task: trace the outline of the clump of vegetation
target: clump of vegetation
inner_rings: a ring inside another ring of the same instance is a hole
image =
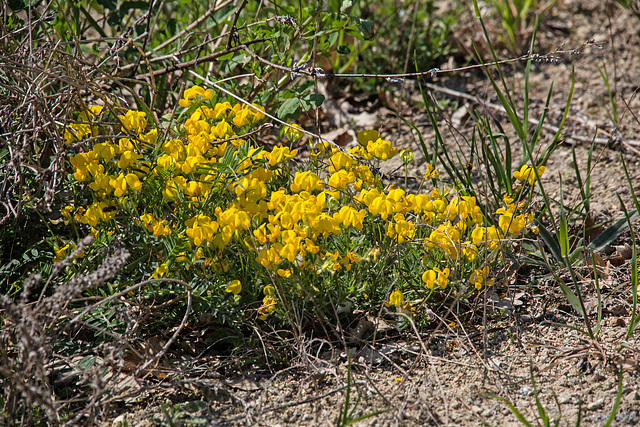
[[[251,131],[265,118],[262,107],[249,104],[233,104],[223,99],[214,100],[213,90],[195,86],[186,90],[179,104],[184,108],[175,130],[162,139],[162,133],[148,123],[143,112],[132,110],[118,116],[123,137],[92,144],[92,118],[111,121],[95,106],[80,115],[86,120],[72,125],[65,143],[86,149],[70,157],[70,188],[77,201],[62,208],[62,219],[81,234],[94,235],[97,247],[107,246],[116,239],[131,249],[136,265],[118,287],[124,288],[150,276],[179,278],[190,284],[204,305],[198,310],[209,312],[220,321],[263,321],[273,315],[286,324],[295,324],[310,311],[321,318],[332,318],[337,305],[371,308],[385,302],[409,312],[429,304],[433,295],[453,290],[452,296],[466,295],[491,283],[497,254],[512,250],[509,241],[537,231],[527,204],[537,179],[545,170],[524,165],[513,177],[523,183],[517,201],[506,193],[501,207],[485,216],[475,197],[440,180],[438,170],[427,164],[418,194],[384,182],[378,171],[382,163],[399,154],[408,163],[413,155],[409,149],[401,152],[375,131],[360,131],[357,146],[346,151],[328,141],[308,142],[306,160],[292,144],[304,135],[299,125],[286,126],[281,144],[269,149],[250,142]],[[60,260],[73,249],[72,242],[59,241],[53,249]],[[133,298],[160,291],[152,286]]]

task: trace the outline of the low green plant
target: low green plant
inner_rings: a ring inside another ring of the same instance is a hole
[[[532,28],[536,26],[532,21],[531,17],[534,13],[542,15],[550,9],[556,2],[556,0],[548,1],[544,3],[538,0],[490,0],[495,9],[501,21],[502,26],[506,33],[506,37],[507,45],[512,52],[518,54],[526,43],[530,36]]]
[[[156,425],[174,427],[188,425],[203,425],[207,424],[207,420],[202,417],[191,415],[202,410],[207,407],[207,403],[203,401],[191,401],[186,403],[173,405],[167,404],[160,406],[165,419],[153,419]]]
[[[384,412],[385,411],[378,411],[369,413],[356,418],[353,417],[354,413],[358,407],[363,393],[358,389],[358,395],[352,406],[351,404],[352,370],[351,355],[351,351],[348,352],[346,387],[345,398],[344,403],[341,404],[341,408],[336,424],[337,427],[344,427],[355,424],[366,419],[374,417]]]
[[[78,202],[62,208],[62,219],[80,233],[90,232],[101,247],[117,238],[131,248],[134,261],[118,284],[119,290],[148,277],[176,277],[190,284],[203,309],[217,314],[219,321],[264,321],[272,314],[293,326],[306,310],[335,320],[332,307],[346,303],[362,306],[384,303],[398,310],[412,310],[413,304],[403,302],[405,291],[421,304],[448,288],[465,295],[492,283],[492,265],[483,261],[507,240],[523,235],[533,226],[533,216],[506,197],[495,225],[488,225],[476,198],[440,182],[437,170],[429,164],[422,179],[435,185],[430,194],[413,194],[404,189],[385,185],[376,171],[381,163],[397,155],[399,150],[373,130],[358,134],[360,145],[346,152],[327,142],[309,143],[310,161],[292,164],[299,151],[290,146],[307,131],[289,124],[283,132],[289,143],[268,149],[255,145],[248,138],[265,117],[262,108],[248,103],[234,105],[214,95],[213,90],[195,86],[185,91],[176,129],[164,139],[143,112],[131,110],[118,116],[122,137],[92,144],[100,132],[95,120],[105,121],[110,113],[94,107],[81,114],[85,121],[70,125],[66,142],[85,149],[70,157],[71,173],[69,183]],[[51,249],[61,258],[73,247],[64,240]],[[531,171],[523,171],[519,177],[527,187],[534,182]],[[374,278],[384,270],[387,280],[381,283]],[[171,289],[155,288],[143,292],[163,293]]]

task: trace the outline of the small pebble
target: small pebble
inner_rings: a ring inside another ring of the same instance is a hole
[[[114,427],[122,427],[128,425],[129,425],[128,420],[128,414],[121,414],[113,420],[112,425]]]
[[[564,404],[571,403],[572,399],[572,398],[571,394],[567,392],[563,392],[558,395],[558,400],[560,404]]]
[[[595,401],[588,405],[587,408],[589,410],[596,410],[602,408],[604,405],[605,399],[603,398]]]
[[[529,396],[533,394],[533,387],[529,386],[523,386],[519,391],[519,393],[523,396]]]
[[[461,403],[459,401],[455,401],[451,404],[451,408],[455,410],[457,410],[461,408]]]
[[[639,400],[640,400],[640,393],[637,391],[635,390],[628,394],[626,399],[631,402],[633,402]],[[616,391],[617,393],[617,390]]]
[[[475,405],[471,407],[472,412],[475,414],[481,414],[483,411],[484,410],[480,407]]]

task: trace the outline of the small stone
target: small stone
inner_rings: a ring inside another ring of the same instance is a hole
[[[484,410],[481,415],[486,418],[488,418],[495,414],[495,413],[492,409],[488,408],[489,409]]]
[[[459,401],[455,401],[451,404],[451,408],[454,410],[457,410],[461,408],[461,403]]]
[[[633,402],[639,400],[640,400],[640,393],[636,390],[634,390],[627,395],[627,400],[631,402]]]
[[[533,394],[533,387],[529,386],[523,386],[519,391],[520,394],[524,397],[529,396]]]
[[[602,398],[595,401],[588,405],[587,408],[589,410],[595,410],[600,409],[604,406],[605,400],[606,399]]]
[[[475,414],[481,414],[483,411],[484,410],[480,407],[476,405],[473,405],[471,408],[472,412]]]
[[[121,414],[113,420],[112,425],[112,427],[123,427],[129,425],[128,420],[128,415],[126,414]]]
[[[563,392],[558,395],[558,400],[560,404],[564,404],[571,403],[572,399],[572,398],[571,394],[567,392]]]

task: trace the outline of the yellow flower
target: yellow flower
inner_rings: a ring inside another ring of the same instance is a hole
[[[342,169],[350,170],[358,165],[356,161],[348,155],[341,151],[337,151],[329,158],[329,166],[327,170],[330,174]]]
[[[280,277],[287,278],[291,276],[292,274],[292,273],[291,269],[277,269],[277,273]]]
[[[522,182],[528,181],[529,185],[533,185],[536,178],[536,175],[532,167],[527,165],[523,165],[519,171],[515,171],[513,175],[518,180]],[[545,166],[539,166],[537,169],[537,173],[539,177],[543,177],[542,176],[545,170]]]
[[[494,282],[494,278],[488,279],[490,271],[489,267],[487,266],[482,269],[475,270],[470,277],[470,283],[475,286],[476,289],[479,290],[481,289],[483,284],[486,284],[486,286],[493,286]]]
[[[373,261],[373,262],[377,261],[377,258],[380,253],[380,248],[374,247],[370,249],[366,257],[365,258],[366,261]]]
[[[433,270],[426,270],[422,275],[422,279],[428,289],[433,289],[434,284],[437,278],[437,273]]]
[[[72,123],[66,127],[64,132],[65,144],[69,145],[73,143],[81,141],[87,136],[91,135],[91,127],[86,124],[82,124]]]
[[[473,230],[472,235],[472,240],[474,244],[486,244],[491,251],[495,250],[499,246],[500,242],[500,238],[497,230],[495,226],[489,227],[477,227]]]
[[[381,160],[385,161],[390,159],[395,156],[398,152],[398,148],[392,147],[390,141],[383,140],[379,138],[375,141],[370,141],[367,145],[367,151],[375,157]]]
[[[304,134],[302,131],[303,129],[302,127],[296,124],[293,124],[285,127],[285,134],[287,138],[291,141],[295,141],[301,138]]]
[[[310,171],[305,172],[301,172],[297,171],[295,175],[294,182],[291,186],[291,191],[297,193],[302,191],[306,191],[310,192],[315,190],[318,191],[322,190],[323,184],[319,177],[314,173]]]
[[[209,100],[213,95],[213,89],[206,89],[196,85],[184,91],[183,99],[179,100],[179,105],[183,107],[187,108],[193,104],[202,100]]]
[[[121,169],[125,169],[132,166],[135,163],[144,157],[142,155],[132,150],[125,150],[121,155],[118,162],[118,167]]]
[[[169,269],[168,265],[165,263],[164,263],[159,266],[158,266],[156,270],[153,274],[152,277],[156,279],[157,279],[164,276],[168,271]]]
[[[274,310],[275,310],[276,305],[276,301],[273,296],[269,295],[268,295],[263,298],[263,302],[262,306],[258,309],[259,316],[258,317],[262,320],[266,320],[267,316]]]
[[[143,131],[147,124],[146,118],[146,113],[134,110],[129,110],[124,116],[120,114],[119,118],[127,131],[133,131],[139,134]]]
[[[446,268],[443,270],[437,269],[439,268],[434,268],[434,269],[438,274],[437,282],[440,287],[444,289],[445,287],[446,289],[448,277],[450,273],[450,269]]]
[[[400,290],[396,290],[391,293],[389,301],[390,305],[393,305],[397,307],[401,307],[403,299],[403,294]]]
[[[205,241],[209,242],[213,242],[215,234],[218,231],[219,225],[216,221],[212,221],[209,216],[203,214],[199,214],[194,217],[186,221],[185,224],[188,227],[186,231],[187,236],[191,238],[194,245],[199,246]]]
[[[366,210],[362,209],[358,210],[350,206],[343,206],[340,211],[334,214],[333,218],[341,223],[346,227],[352,226],[359,231],[363,229],[363,222],[366,215]]]
[[[277,146],[272,149],[271,153],[266,153],[265,157],[267,157],[269,161],[269,166],[274,166],[285,161],[294,157],[297,155],[298,151],[297,149],[291,150],[285,146]]]
[[[499,221],[499,226],[503,232],[515,235],[519,234],[522,229],[526,226],[526,220],[524,215],[520,215],[514,216],[512,209],[506,210],[501,208],[496,211],[496,213],[500,214]]]
[[[427,171],[423,173],[423,176],[427,179],[436,179],[439,177],[439,173],[432,164],[427,164],[426,167]]]
[[[241,291],[242,290],[242,286],[240,281],[236,279],[237,280],[233,280],[227,285],[226,292],[231,293],[235,294],[233,295],[238,295]]]
[[[332,189],[337,190],[345,190],[347,186],[355,181],[355,176],[354,172],[348,172],[345,170],[340,170],[331,175],[328,184]]]
[[[56,263],[60,262],[66,258],[66,253],[67,249],[69,249],[70,245],[68,244],[60,248],[58,246],[54,246],[55,257],[54,258],[53,262]]]

